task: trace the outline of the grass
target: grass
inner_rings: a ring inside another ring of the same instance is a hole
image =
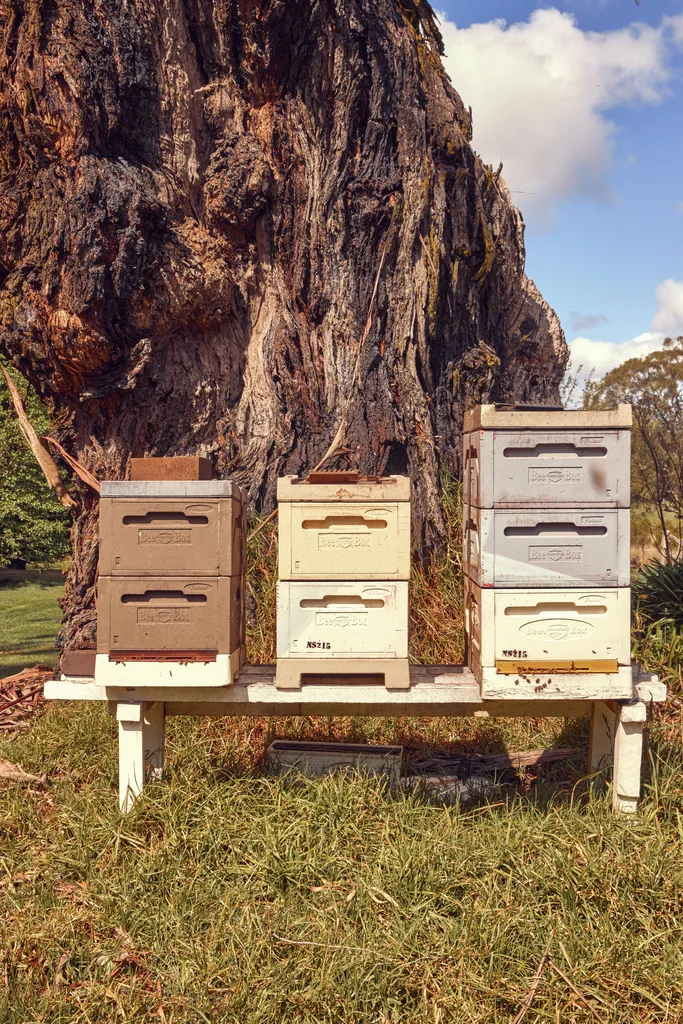
[[[114,723],[102,705],[53,706],[24,734],[0,748],[30,771],[49,771],[53,783],[42,792],[8,788],[0,812],[0,943],[4,952],[4,980],[0,971],[0,1019],[6,1024],[66,1021],[275,1022],[510,1022],[520,1007],[553,928],[552,956],[607,1022],[679,1021],[683,1015],[681,757],[662,750],[654,729],[651,775],[643,805],[635,820],[612,816],[607,797],[585,800],[580,785],[559,792],[542,782],[527,793],[496,794],[494,801],[470,809],[446,807],[388,792],[371,779],[330,777],[296,786],[265,775],[256,764],[267,739],[258,720],[170,719],[168,780],[148,790],[131,815],[122,821],[115,808],[116,745]],[[582,1022],[594,1019],[555,972],[546,969],[527,1022]]]
[[[130,1022],[292,1024],[511,1024],[524,1001],[550,936],[552,958],[594,1009],[588,1009],[553,968],[546,965],[524,1024],[586,1024],[599,1018],[610,1024],[671,1024],[683,1020],[683,717],[680,704],[683,640],[670,627],[636,625],[636,653],[674,688],[674,700],[652,721],[644,800],[633,819],[611,815],[609,793],[589,797],[584,759],[510,776],[480,804],[451,807],[386,789],[357,775],[294,783],[266,775],[264,751],[275,736],[402,743],[417,753],[430,749],[490,752],[554,745],[586,747],[586,723],[551,720],[293,718],[169,719],[166,779],[149,790],[124,820],[116,810],[117,726],[102,704],[52,705],[15,738],[0,738],[0,755],[51,779],[43,791],[4,785],[0,811],[0,1018],[3,1024]],[[413,571],[412,661],[458,661],[462,635],[457,492],[453,492],[450,541],[443,553]],[[276,532],[272,520],[250,541],[249,660],[273,660]],[[33,583],[10,593],[25,599]]]
[[[61,572],[53,571],[40,572],[33,570],[18,571],[0,569],[0,678],[27,667],[42,664],[52,668],[58,662],[59,654],[54,647],[54,641],[60,626],[62,613],[57,603],[62,594],[64,578]]]

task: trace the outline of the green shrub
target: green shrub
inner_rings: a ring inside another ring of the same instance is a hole
[[[642,617],[644,623],[652,623],[668,619],[677,630],[683,628],[683,559],[678,558],[673,564],[649,563],[641,567],[632,580],[632,593],[636,603],[636,609]]]
[[[4,378],[0,374],[0,463],[2,467],[3,485],[0,491],[0,566],[8,564],[15,558],[36,565],[48,565],[67,555],[70,549],[69,539],[70,517],[48,486],[40,469],[21,432]],[[21,391],[27,414],[38,434],[46,434],[50,427],[48,415],[38,396],[15,370],[10,371]]]

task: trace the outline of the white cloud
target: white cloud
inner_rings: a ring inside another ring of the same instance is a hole
[[[582,381],[590,377],[597,380],[601,378],[610,370],[629,359],[644,356],[662,347],[665,335],[659,332],[651,331],[643,333],[631,340],[620,342],[598,341],[583,337],[578,337],[569,342],[571,357],[570,372],[579,376]]]
[[[666,94],[671,74],[672,46],[683,43],[683,15],[664,19],[658,28],[639,23],[617,31],[585,32],[578,27],[572,15],[553,9],[536,10],[527,21],[509,25],[501,19],[460,29],[444,15],[440,15],[446,52],[445,67],[466,105],[473,107],[474,145],[486,161],[495,165],[503,160],[505,178],[522,210],[541,220],[550,221],[559,200],[578,194],[605,200],[611,198],[608,180],[616,128],[605,112],[629,103],[657,104]]]
[[[667,279],[657,286],[656,293],[658,307],[652,322],[652,329],[672,337],[683,335],[683,281],[677,281],[673,279]]]
[[[608,322],[608,317],[603,314],[584,314],[574,311],[570,311],[570,321],[573,330],[578,332],[593,329]]]

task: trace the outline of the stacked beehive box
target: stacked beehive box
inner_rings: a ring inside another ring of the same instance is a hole
[[[307,478],[285,477],[278,480],[279,528],[279,575],[277,605],[277,688],[299,689],[302,675],[382,675],[388,689],[409,689],[408,644],[408,592],[410,569],[410,481],[407,477],[362,478],[357,474],[313,473]]]
[[[200,480],[141,479],[126,481],[103,482],[100,503],[100,558],[98,588],[98,624],[96,676],[112,682],[111,666],[134,662],[178,662],[213,665],[211,682],[229,682],[235,678],[244,660],[244,580],[246,549],[246,493],[230,481]],[[147,475],[155,476],[155,467],[151,465]],[[173,474],[173,466],[161,470]]]
[[[464,565],[468,663],[481,682],[483,697],[548,695],[576,689],[576,677],[590,675],[598,692],[603,684],[611,698],[631,696],[630,645],[630,405],[607,411],[570,411],[485,405],[466,413],[464,427]]]

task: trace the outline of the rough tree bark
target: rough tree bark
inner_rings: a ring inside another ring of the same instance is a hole
[[[429,4],[421,0],[0,0],[0,348],[31,381],[53,410],[55,437],[99,479],[124,475],[129,455],[211,454],[218,476],[233,476],[247,487],[257,508],[272,508],[276,476],[314,466],[327,449],[348,406],[341,466],[413,474],[416,524],[426,544],[437,543],[443,528],[438,498],[440,477],[460,471],[460,425],[464,407],[481,399],[554,402],[568,352],[557,317],[524,274],[523,224],[499,173],[484,165],[470,148],[471,118],[443,71],[439,31]],[[85,647],[93,640],[97,509],[84,492],[76,526],[62,642]],[[357,355],[381,257],[383,261],[370,332]]]

